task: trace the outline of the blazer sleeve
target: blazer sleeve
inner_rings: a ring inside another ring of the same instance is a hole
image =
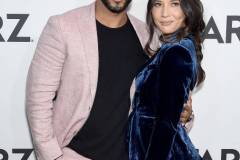
[[[180,45],[175,45],[166,50],[162,60],[160,68],[161,76],[159,80],[160,85],[159,96],[160,97],[159,101],[160,107],[156,109],[158,117],[156,121],[155,127],[152,133],[152,136],[149,148],[149,159],[154,160],[159,160],[157,159],[165,160],[169,158],[170,153],[177,131],[177,126],[179,123],[181,113],[183,109],[183,104],[187,101],[191,83],[194,72],[193,66],[194,64],[189,50]]]
[[[26,88],[26,111],[27,117],[29,124],[35,150],[36,155],[38,159],[45,160],[53,160],[62,155],[62,151],[59,145],[53,129],[53,101],[57,91],[60,83],[60,79],[63,66],[65,59],[65,46],[62,37],[61,32],[58,21],[58,17],[54,16],[49,19],[44,29],[41,34],[28,72]]]

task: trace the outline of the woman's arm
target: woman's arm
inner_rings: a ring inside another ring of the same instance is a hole
[[[190,54],[189,50],[180,45],[174,45],[167,50],[162,60],[160,68],[160,74],[161,76],[159,80],[160,85],[159,92],[160,101],[158,105],[162,107],[157,108],[157,116],[159,117],[156,121],[156,126],[153,131],[148,153],[148,159],[155,160],[165,160],[168,158],[177,130],[177,124],[179,124],[180,116],[183,109],[183,104],[187,101],[193,74],[194,74],[194,65],[193,60]]]

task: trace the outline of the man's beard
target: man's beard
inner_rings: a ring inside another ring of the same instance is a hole
[[[106,8],[110,10],[111,12],[116,13],[120,13],[124,11],[128,6],[131,2],[133,0],[125,0],[125,3],[121,6],[118,5],[118,4],[114,6],[108,1],[110,0],[101,0],[103,4],[104,4]]]

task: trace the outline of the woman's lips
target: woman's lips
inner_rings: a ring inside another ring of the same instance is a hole
[[[124,0],[113,0],[114,2],[119,3],[123,1]]]
[[[169,25],[174,21],[163,21],[165,22],[161,22],[159,23],[163,26],[167,26]]]

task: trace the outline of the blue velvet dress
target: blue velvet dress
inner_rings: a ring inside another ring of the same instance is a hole
[[[195,46],[191,35],[179,41],[178,42],[175,35],[170,38],[171,41],[162,45],[160,49],[154,56],[150,58],[141,72],[135,77],[136,85],[136,89],[132,104],[133,110],[129,117],[128,135],[127,137],[129,153],[129,160],[200,160],[202,159],[193,145],[190,139],[180,121],[180,117],[184,104],[188,99],[189,91],[193,89],[196,83],[197,77],[197,66]]]

